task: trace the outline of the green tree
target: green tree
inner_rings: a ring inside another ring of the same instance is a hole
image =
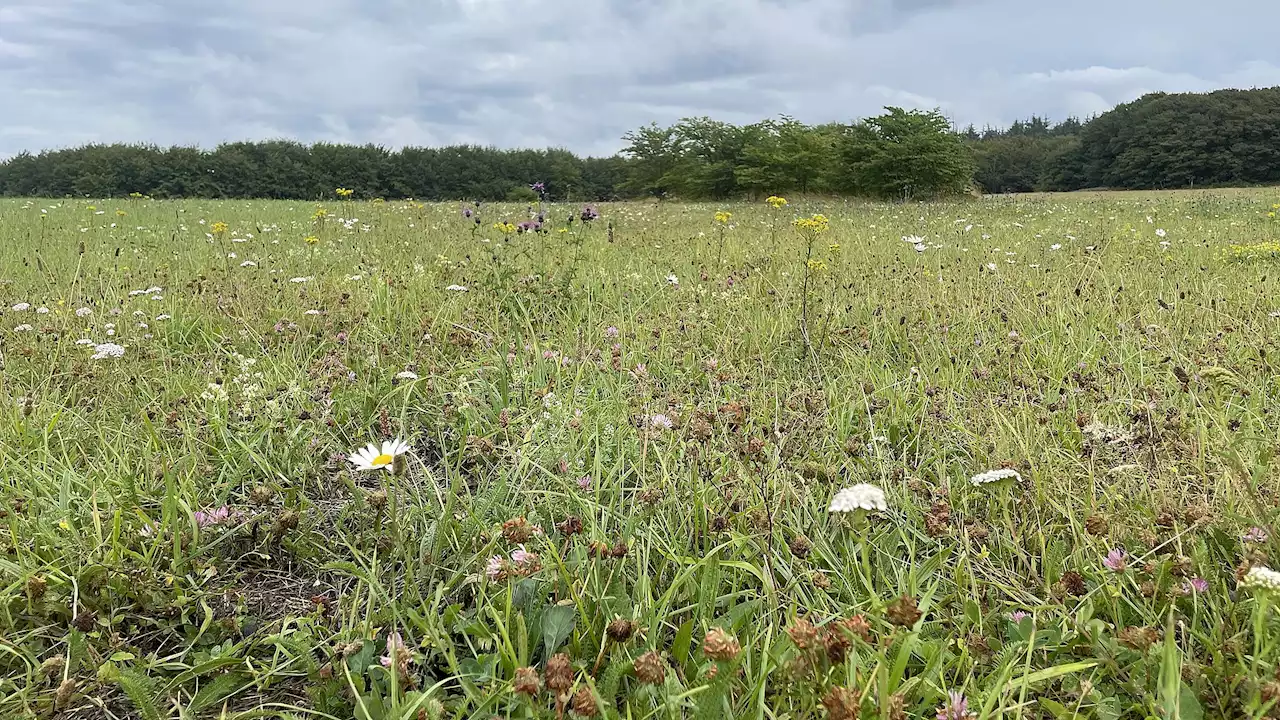
[[[841,139],[842,171],[843,187],[858,194],[886,198],[914,199],[958,194],[965,192],[971,185],[975,168],[972,152],[939,111],[922,111],[888,107],[886,113],[847,128]]]

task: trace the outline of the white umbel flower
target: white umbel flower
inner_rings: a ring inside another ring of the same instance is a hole
[[[829,507],[829,512],[836,513],[886,511],[888,506],[884,492],[878,486],[862,483],[840,490],[833,498]]]
[[[454,284],[445,287],[446,291],[455,292],[468,292],[468,287],[462,285]]]
[[[1280,591],[1280,573],[1267,567],[1255,566],[1246,573],[1241,582],[1241,586],[1272,591]]]
[[[353,452],[349,460],[357,470],[370,471],[384,469],[389,472],[393,471],[396,458],[408,452],[410,447],[403,441],[399,439],[383,441],[380,446],[371,443],[365,447]]]
[[[1005,480],[1012,479],[1016,481],[1021,481],[1021,475],[1016,470],[1007,468],[987,471],[974,476],[970,480],[971,485],[978,487],[989,484]]]
[[[405,370],[396,374],[394,378],[401,380],[406,380],[411,381],[418,380],[419,376],[415,373],[409,370]]]
[[[125,348],[117,344],[111,343],[98,344],[94,348],[95,352],[91,359],[95,360],[110,359],[118,359],[123,357],[125,353]]]

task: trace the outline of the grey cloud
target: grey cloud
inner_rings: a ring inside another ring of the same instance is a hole
[[[1148,92],[1280,85],[1280,56],[1263,22],[1239,22],[1240,17],[1265,17],[1271,5],[1263,0],[1225,0],[1211,4],[1190,0],[1087,0],[1050,4],[997,0],[607,0],[579,3],[544,0],[116,0],[10,0],[0,11],[0,93],[10,101],[0,120],[0,155],[87,142],[129,141],[210,146],[228,140],[291,137],[305,141],[372,142],[391,146],[464,142],[505,146],[560,146],[597,155],[618,150],[622,133],[652,120],[664,123],[695,114],[743,123],[785,112],[807,122],[855,119],[890,105],[942,108],[957,124],[1004,125],[1033,113],[1054,118],[1095,113]]]

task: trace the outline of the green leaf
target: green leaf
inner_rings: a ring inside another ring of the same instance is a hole
[[[1093,668],[1100,663],[1093,661],[1083,661],[1055,666],[1030,673],[1010,681],[1009,685],[1017,685],[1032,684]]]
[[[1179,720],[1203,720],[1204,715],[1202,707],[1192,688],[1186,685],[1182,685],[1179,694],[1179,701],[1178,716]]]
[[[570,635],[576,622],[576,608],[572,606],[552,606],[545,609],[542,615],[542,639],[544,646],[544,659],[549,658]]]
[[[228,673],[217,677],[202,686],[188,706],[188,710],[194,714],[207,707],[214,705],[239,692],[251,684],[252,680],[242,675],[234,673]]]
[[[690,619],[682,624],[677,632],[672,645],[672,657],[680,664],[687,663],[689,656],[692,643],[692,638],[694,623],[694,619]]]
[[[164,720],[164,716],[157,705],[157,690],[156,683],[150,678],[131,668],[122,668],[116,674],[116,680],[122,690],[145,720]]]

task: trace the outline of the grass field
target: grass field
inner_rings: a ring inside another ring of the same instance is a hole
[[[586,224],[580,206],[549,206],[545,232],[518,232],[526,207],[439,205],[327,202],[0,200],[0,517],[0,717],[457,718],[517,717],[1020,718],[1274,717],[1280,692],[1280,576],[1265,569],[1277,547],[1277,341],[1280,337],[1280,225],[1268,215],[1280,194],[1253,192],[991,198],[950,204],[606,205]],[[377,442],[364,470],[352,455]]]

